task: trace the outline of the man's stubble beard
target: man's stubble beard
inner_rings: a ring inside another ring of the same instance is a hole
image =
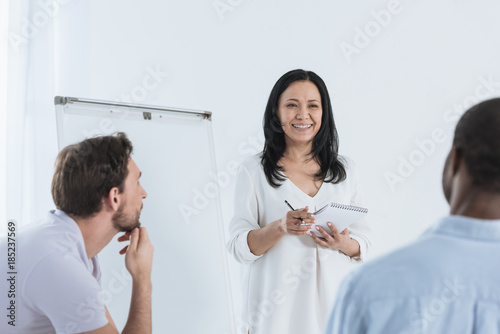
[[[113,226],[121,232],[131,232],[134,228],[139,227],[141,224],[139,220],[142,208],[141,204],[141,209],[137,211],[135,215],[125,214],[124,209],[127,203],[123,203],[118,210],[112,217]]]

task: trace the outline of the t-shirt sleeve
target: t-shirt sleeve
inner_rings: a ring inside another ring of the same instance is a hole
[[[27,303],[36,311],[45,316],[50,320],[57,333],[82,333],[100,328],[108,324],[100,286],[96,279],[80,261],[71,255],[62,255],[55,252],[43,258],[27,275],[23,297]]]
[[[251,230],[260,228],[258,221],[258,203],[255,189],[251,175],[245,166],[241,165],[237,176],[234,200],[234,215],[231,221],[229,231],[229,240],[227,244],[228,252],[232,254],[238,262],[249,264],[261,257],[256,255],[251,252],[247,242],[248,234]]]

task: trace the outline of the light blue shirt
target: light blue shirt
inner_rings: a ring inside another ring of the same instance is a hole
[[[417,241],[394,252],[366,264],[346,277],[340,288],[336,303],[329,318],[326,334],[355,334],[359,333],[374,334],[463,333],[489,334],[500,333],[500,220],[485,220],[473,219],[461,216],[450,216],[442,219],[422,235]]]

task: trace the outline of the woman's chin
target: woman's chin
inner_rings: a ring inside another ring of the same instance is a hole
[[[288,136],[287,145],[307,145],[311,144],[314,138],[315,137],[311,134],[306,134],[302,135]]]

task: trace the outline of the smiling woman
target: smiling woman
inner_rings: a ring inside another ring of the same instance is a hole
[[[247,282],[243,295],[246,300],[243,307],[242,322],[239,327],[245,333],[255,334],[264,333],[310,334],[322,333],[328,312],[333,302],[339,282],[355,262],[362,261],[369,245],[369,228],[365,220],[359,221],[343,231],[338,231],[330,224],[329,232],[317,226],[312,213],[328,202],[362,206],[352,162],[338,156],[338,138],[327,88],[322,79],[313,72],[294,69],[280,78],[272,89],[264,116],[265,145],[262,154],[250,157],[240,167],[236,187],[234,216],[231,222],[228,249],[238,261],[244,264],[243,282]],[[285,201],[302,209],[288,211]],[[309,230],[315,227],[324,238],[318,237]]]
[[[266,139],[262,157],[262,164],[269,183],[274,187],[278,187],[280,182],[286,179],[278,172],[283,171],[283,167],[278,164],[283,157],[286,149],[290,152],[296,151],[303,152],[310,157],[320,160],[318,173],[313,173],[322,181],[338,183],[346,178],[345,168],[338,158],[338,136],[333,116],[330,98],[324,81],[312,71],[294,70],[282,76],[275,85],[270,95],[264,117],[264,131]]]

